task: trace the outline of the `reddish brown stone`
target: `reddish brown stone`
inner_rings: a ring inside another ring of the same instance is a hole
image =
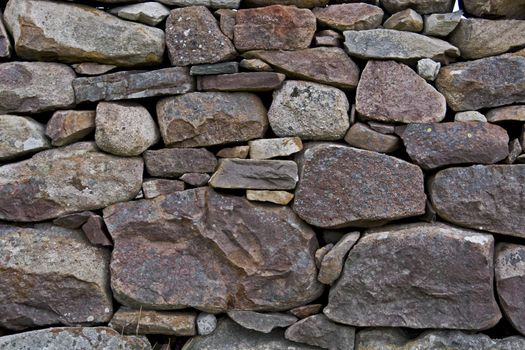
[[[87,238],[91,244],[111,247],[113,245],[111,241],[106,234],[106,227],[103,220],[101,216],[97,215],[91,215],[87,220],[82,226],[82,230]]]
[[[312,315],[320,313],[324,305],[320,304],[311,304],[309,305],[300,306],[298,307],[290,310],[289,312],[300,319],[302,319]]]
[[[219,9],[214,13],[219,16],[219,24],[220,28],[224,35],[225,35],[231,40],[233,40],[234,34],[235,19],[236,11],[232,9]]]
[[[95,118],[96,112],[87,110],[85,111],[68,110],[64,111],[56,111],[47,124],[46,129],[46,135],[50,137],[52,145],[57,146],[62,146],[80,140],[92,132],[95,128]]]
[[[172,193],[178,191],[183,191],[185,187],[183,181],[176,180],[160,179],[146,179],[143,183],[142,187],[143,189],[144,198],[149,199],[157,197],[161,195]]]
[[[271,91],[279,87],[285,79],[285,75],[279,73],[269,72],[242,72],[244,73],[227,74],[203,76],[199,76],[197,79],[197,89],[203,91],[246,91],[250,92],[265,91]]]
[[[81,212],[63,215],[53,220],[53,224],[62,227],[73,229],[79,228],[86,222],[88,218],[95,214],[89,211],[85,211]]]
[[[380,7],[362,3],[349,3],[345,4],[338,4],[314,9],[313,12],[317,19],[320,25],[341,31],[352,30],[365,30],[378,28],[381,25],[384,13]]]
[[[109,325],[121,334],[136,334],[134,335],[153,334],[171,335],[182,336],[192,336],[196,334],[196,313],[191,311],[185,311],[171,312],[136,309],[130,309],[122,306],[113,316]]]
[[[147,171],[151,176],[166,177],[178,177],[188,172],[212,172],[215,170],[217,163],[216,157],[209,151],[203,148],[167,148],[158,150],[149,150],[144,153],[145,166]]]
[[[391,153],[398,149],[401,143],[399,138],[394,135],[384,134],[376,131],[364,124],[360,122],[353,124],[345,136],[345,141],[352,146],[372,151],[383,153]]]
[[[226,158],[236,158],[243,159],[247,158],[247,157],[249,153],[250,147],[246,145],[247,146],[239,146],[228,148],[224,148],[217,152],[217,157]]]

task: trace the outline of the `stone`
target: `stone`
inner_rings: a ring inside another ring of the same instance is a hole
[[[141,154],[151,146],[157,143],[160,139],[160,135],[155,122],[146,108],[137,103],[128,101],[122,102],[99,102],[96,108],[96,117],[95,122],[96,126],[95,137],[96,144],[102,150],[109,153],[120,156],[136,156]]]
[[[228,9],[220,9],[215,12],[215,15],[219,17],[219,26],[224,35],[226,35],[232,42],[234,37],[234,30],[235,22],[236,10]]]
[[[143,163],[142,158],[122,158],[99,152],[93,143],[86,142],[75,144],[61,148],[43,151],[34,155],[30,159],[15,163],[0,166],[0,220],[15,221],[41,221],[80,211],[99,209],[114,203],[133,199],[140,190],[142,181]]]
[[[519,139],[517,138],[509,142],[509,154],[507,158],[503,161],[507,164],[513,164],[522,152],[523,151],[522,146]]]
[[[373,30],[353,31],[344,31],[345,40],[344,45],[348,55],[363,59],[390,59],[400,61],[406,63],[412,63],[423,58],[429,58],[442,63],[447,63],[450,59],[455,58],[460,56],[460,51],[454,46],[443,40],[415,33],[386,29],[371,29]]]
[[[73,81],[73,86],[75,93],[75,98],[77,103],[90,101],[91,102],[104,100],[108,101],[117,100],[142,98],[167,95],[173,95],[186,93],[195,90],[195,85],[194,80],[189,74],[188,68],[182,67],[173,67],[156,70],[146,71],[125,71],[92,77],[86,77],[78,78]]]
[[[514,105],[512,106],[507,106],[496,108],[490,110],[486,113],[486,117],[489,122],[514,121],[520,121],[525,122],[525,105]]]
[[[192,336],[196,334],[196,313],[191,311],[163,311],[130,309],[122,306],[113,316],[109,324],[109,326],[121,334],[132,334],[137,335],[156,334],[182,336]]]
[[[84,232],[85,236],[92,245],[99,245],[107,247],[112,247],[113,245],[111,241],[107,236],[106,231],[107,231],[103,220],[101,216],[97,215],[90,215],[86,222],[82,226],[82,231]]]
[[[454,0],[381,0],[381,5],[390,13],[395,13],[408,8],[412,8],[413,9],[420,14],[443,13],[452,12],[454,4]]]
[[[324,256],[321,263],[318,276],[318,280],[323,284],[332,285],[339,277],[343,268],[346,257],[351,248],[354,246],[360,237],[360,232],[350,232],[342,237]]]
[[[76,73],[84,75],[99,75],[104,74],[118,67],[114,65],[113,65],[93,63],[94,62],[83,62],[85,63],[73,64],[71,65],[75,71]]]
[[[273,95],[273,100],[268,113],[269,122],[274,133],[279,137],[296,136],[304,140],[337,140],[343,138],[350,124],[348,115],[349,103],[344,92],[336,88],[311,82],[301,81],[285,81],[280,89],[276,90]]]
[[[385,134],[378,132],[369,127],[365,124],[359,122],[352,125],[345,136],[344,140],[350,145],[359,148],[382,153],[391,153],[397,150],[401,144],[400,140],[397,136]]]
[[[314,255],[317,244],[315,232],[298,218],[289,207],[255,204],[241,197],[219,194],[207,186],[150,199],[121,203],[104,208],[104,219],[115,243],[111,265],[111,283],[114,296],[121,304],[136,308],[140,306],[146,309],[177,309],[191,307],[208,312],[218,313],[230,310],[274,311],[287,310],[317,299],[323,291],[322,285],[317,282]],[[166,271],[180,271],[167,278]]]
[[[462,19],[463,11],[457,11],[452,13],[437,13],[428,15],[424,17],[424,29],[423,34],[431,36],[441,37],[445,37],[454,31]],[[459,47],[459,48],[463,54],[463,50]]]
[[[269,72],[273,71],[272,67],[265,62],[259,59],[242,59],[240,63],[239,64],[240,67],[247,70],[261,72]]]
[[[448,165],[461,164],[491,164],[496,163],[506,158],[509,152],[508,147],[509,137],[505,129],[494,124],[479,122],[449,122],[445,123],[411,124],[399,132],[411,160],[426,170],[433,169]]]
[[[525,0],[464,0],[463,5],[466,11],[470,14],[480,17],[502,17],[512,19],[525,19]]]
[[[516,159],[516,163],[523,164],[525,164],[525,154],[523,154],[519,155]],[[523,149],[523,146],[522,147]]]
[[[223,148],[219,151],[218,151],[216,155],[217,157],[226,158],[235,158],[244,159],[248,157],[250,147],[248,146],[237,146],[235,147],[227,148]]]
[[[79,228],[95,213],[88,211],[84,211],[82,212],[72,213],[61,216],[57,218],[52,221],[54,225],[67,228],[74,229]]]
[[[340,48],[318,47],[292,51],[286,51],[282,50],[276,51],[251,51],[244,53],[244,57],[261,59],[277,71],[281,72],[292,78],[302,79],[335,86],[344,89],[353,89],[357,86],[359,78],[359,68],[345,52]]]
[[[423,78],[428,81],[433,81],[437,78],[439,71],[441,67],[441,64],[430,59],[425,58],[418,61],[417,66],[417,71],[419,75]]]
[[[248,141],[250,158],[255,159],[266,159],[287,156],[298,152],[302,150],[303,146],[301,139],[297,137],[287,137],[283,138],[270,138]]]
[[[521,73],[525,68],[525,50],[514,54],[508,54],[452,64],[442,68],[436,80],[436,87],[446,98],[448,106],[454,111],[476,110],[487,107],[496,107],[509,104],[525,102],[525,75]]]
[[[103,11],[95,8],[77,4],[39,0],[9,0],[6,6],[4,14],[5,25],[13,36],[15,51],[20,58],[27,60],[57,60],[68,63],[93,62],[127,67],[156,65],[161,63],[163,58],[165,45],[165,36],[163,30],[145,25],[122,20]],[[64,30],[63,23],[75,23],[74,27],[69,25],[68,30]]]
[[[439,122],[444,119],[446,112],[446,101],[443,95],[406,65],[393,61],[376,61],[370,60],[367,64],[361,76],[356,93],[356,110],[360,117],[366,120],[372,120],[384,122],[417,123]]]
[[[416,224],[395,225],[369,230],[349,252],[342,275],[330,290],[328,305],[323,312],[327,317],[336,322],[361,327],[370,327],[447,328],[451,329],[482,330],[490,328],[497,324],[501,317],[498,305],[494,298],[493,281],[493,267],[494,237],[489,234],[443,224],[414,223]]]
[[[184,190],[184,182],[178,180],[158,179],[148,179],[143,182],[142,187],[144,198],[149,199],[157,197],[163,195],[175,192]]]
[[[429,183],[429,194],[434,208],[440,217],[450,222],[462,226],[497,233],[519,237],[525,237],[525,217],[521,214],[525,199],[525,165],[519,164],[515,165],[477,165],[466,167],[445,169],[437,173]]]
[[[403,31],[416,32],[421,32],[423,29],[423,20],[422,16],[415,11],[409,8],[395,13],[384,22],[383,27],[387,29],[391,29]]]
[[[290,313],[300,319],[303,319],[309,316],[320,313],[324,305],[320,304],[310,304],[308,305],[300,306],[293,309],[289,311]]]
[[[92,110],[61,110],[55,112],[47,124],[45,132],[50,139],[53,146],[63,146],[81,140],[95,130],[95,122],[96,112]]]
[[[156,150],[149,150],[144,153],[145,167],[150,176],[165,177],[178,177],[188,172],[198,172],[209,173],[214,172],[217,165],[217,159],[211,152],[203,148],[167,148]]]
[[[253,201],[268,202],[281,205],[286,205],[293,199],[294,195],[286,191],[279,191],[257,190],[247,190],[246,195],[247,199]]]
[[[321,266],[321,264],[324,257],[333,247],[335,245],[332,243],[330,243],[316,250],[315,257],[316,265],[319,269]]]
[[[274,5],[265,7],[250,9],[242,9],[236,12],[236,23],[234,27],[234,44],[237,50],[241,51],[256,50],[295,50],[308,48],[313,38],[316,28],[316,18],[310,10],[297,8],[293,6]]]
[[[186,174],[182,175],[179,179],[183,181],[187,184],[191,186],[205,186],[208,182],[210,178],[210,175],[205,173],[184,173]]]
[[[200,312],[196,320],[197,332],[200,335],[207,335],[212,334],[215,330],[217,326],[217,319],[215,315],[213,314],[208,313],[204,312]]]
[[[36,113],[45,111],[72,107],[75,103],[75,97],[71,84],[75,76],[74,72],[69,66],[57,63],[37,62],[9,62],[0,64],[0,114],[9,113]]]
[[[250,93],[201,92],[196,92],[173,97],[169,97],[161,100],[157,103],[157,115],[161,134],[166,146],[171,147],[193,147],[218,145],[236,142],[240,142],[263,137],[268,126],[268,122],[266,109],[261,100],[257,95]]]
[[[328,4],[329,0],[245,0],[242,2],[252,7],[258,7],[274,5],[278,5],[278,4],[295,6],[301,8],[311,8],[325,6]]]
[[[109,273],[108,269],[110,254],[108,250],[90,245],[79,230],[66,229],[46,223],[22,226],[1,223],[0,228],[0,268],[2,272],[0,279],[0,327],[19,331],[24,329],[56,324],[64,324],[87,325],[107,322],[112,316],[112,299],[109,284]]]
[[[229,74],[238,73],[239,69],[239,63],[234,61],[226,62],[211,64],[198,65],[190,67],[190,75],[210,75],[225,74]]]
[[[388,124],[371,121],[368,121],[367,124],[371,129],[377,132],[388,135],[393,133],[394,135],[396,126],[392,124]]]
[[[12,47],[10,41],[9,35],[8,35],[4,25],[3,22],[1,14],[0,16],[0,57],[3,58],[10,58],[12,53]]]
[[[14,115],[0,115],[0,161],[4,161],[9,160],[50,148],[51,144],[44,134],[44,125],[36,121],[32,118]]]
[[[181,6],[204,6],[212,8],[216,8],[235,9],[239,7],[241,0],[158,0],[167,5],[180,7]]]
[[[162,22],[170,13],[170,9],[158,2],[142,2],[144,3],[132,4],[114,8],[109,11],[112,14],[116,15],[121,18],[129,20],[143,23],[147,24],[151,26],[155,26]]]
[[[284,328],[289,326],[296,322],[297,318],[291,315],[276,312],[270,313],[263,313],[251,311],[236,310],[232,310],[227,313],[229,318],[230,318],[238,324],[247,329],[253,330],[264,333],[269,333],[276,328]]]
[[[337,144],[321,143],[307,146],[300,160],[300,180],[295,193],[293,208],[296,213],[309,224],[323,228],[342,228],[350,226],[359,227],[382,224],[388,221],[424,214],[426,197],[424,191],[423,174],[420,168],[397,158],[370,151],[362,150]]]
[[[314,9],[313,12],[319,24],[325,27],[340,31],[353,30],[365,30],[378,28],[381,25],[384,13],[382,9],[379,7],[363,3],[346,3],[342,4],[330,5],[326,7],[319,7]]]
[[[324,314],[317,314],[303,319],[289,327],[285,333],[285,338],[294,342],[303,343],[329,350],[345,350],[354,348],[355,332],[355,328],[342,325],[332,322]]]
[[[483,122],[487,122],[487,121],[486,117],[482,114],[476,111],[463,111],[465,112],[460,112],[456,113],[454,117],[454,121],[459,122],[468,122],[472,121]]]
[[[297,165],[295,162],[287,160],[273,160],[241,159],[227,158],[220,160],[217,169],[210,179],[209,184],[215,188],[240,189],[282,190],[289,190],[294,189],[298,180]]]
[[[272,72],[242,72],[242,73],[215,75],[211,76],[202,76],[197,78],[197,89],[201,91],[224,91],[229,92],[240,91],[255,92],[272,91],[281,86],[286,77],[284,74]]]
[[[326,46],[327,47],[342,47],[341,40],[330,36],[326,36],[316,35],[314,38],[314,45],[320,47]]]

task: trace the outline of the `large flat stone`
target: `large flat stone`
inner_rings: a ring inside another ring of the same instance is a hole
[[[463,0],[463,5],[467,13],[480,17],[500,17],[512,19],[525,19],[525,0]]]
[[[271,91],[281,86],[286,77],[284,74],[272,72],[243,72],[239,73],[203,76],[197,78],[197,89],[203,91],[237,91],[256,92]]]
[[[145,164],[147,171],[151,176],[166,177],[179,177],[185,173],[213,173],[217,165],[217,160],[213,153],[203,148],[166,148],[157,150],[149,150],[144,153]]]
[[[44,134],[44,125],[31,118],[13,115],[0,115],[0,161],[4,161],[16,158],[25,155],[35,153],[42,150],[50,148],[51,144]]]

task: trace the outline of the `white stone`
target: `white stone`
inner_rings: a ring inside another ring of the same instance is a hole
[[[303,146],[301,139],[298,137],[287,137],[283,138],[261,139],[248,142],[250,149],[250,158],[255,159],[266,159],[283,156],[287,156],[298,152],[302,150]]]
[[[158,2],[146,2],[117,7],[111,10],[109,12],[122,18],[147,24],[153,26],[155,26],[164,20],[169,14],[170,9]]]
[[[212,333],[216,329],[217,325],[217,319],[215,315],[203,312],[198,315],[196,320],[197,326],[197,330],[199,335],[208,335]]]
[[[417,68],[418,74],[423,78],[428,81],[434,81],[436,78],[438,74],[441,67],[440,63],[433,60],[431,59],[425,58],[418,61]]]

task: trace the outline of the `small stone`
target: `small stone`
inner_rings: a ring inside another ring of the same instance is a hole
[[[248,157],[250,147],[248,146],[235,146],[237,147],[225,148],[221,149],[216,155],[217,157],[226,158],[235,158],[244,159]]]
[[[402,11],[397,12],[390,17],[384,22],[383,27],[387,29],[391,29],[403,31],[414,32],[421,32],[423,29],[423,18],[415,11],[411,9],[406,9]]]
[[[51,140],[52,146],[63,146],[81,140],[95,130],[95,122],[96,112],[91,110],[63,110],[61,111],[56,111],[48,122],[46,128],[46,134]]]
[[[285,338],[294,342],[305,343],[313,346],[317,346],[324,349],[335,350],[346,350],[354,348],[355,328],[337,324],[331,321],[324,314],[317,314],[303,319],[289,327],[285,333]]]
[[[297,8],[293,6],[272,5],[272,6],[250,9],[242,9],[236,12],[236,23],[234,27],[234,43],[236,48],[241,51],[256,50],[291,50],[304,49],[309,47],[314,35],[316,28],[316,18],[310,10]]]
[[[342,45],[341,40],[330,36],[322,36],[316,35],[314,39],[314,45],[320,47],[324,47],[322,46],[329,47],[341,47]]]
[[[387,135],[396,133],[395,132],[395,125],[390,124],[386,124],[373,121],[368,121],[367,123],[370,128],[375,131]]]
[[[167,5],[180,7],[191,6],[204,6],[212,8],[216,8],[221,9],[221,8],[228,9],[235,9],[239,7],[241,0],[158,0]]]
[[[519,139],[517,138],[509,142],[509,154],[507,158],[503,161],[507,164],[511,164],[515,162],[518,157],[522,152],[523,151],[522,146]]]
[[[144,3],[133,4],[114,8],[109,11],[112,14],[116,15],[121,18],[133,21],[144,23],[152,26],[156,26],[166,18],[170,14],[170,9],[163,5],[158,2],[142,2]]]
[[[273,70],[270,65],[269,65],[265,62],[259,59],[242,59],[240,63],[240,67],[245,69],[247,70],[261,72],[269,72],[273,71]]]
[[[487,122],[487,121],[486,117],[482,114],[476,111],[467,111],[463,112],[460,112],[456,113],[454,117],[454,121],[459,122],[465,122],[474,121],[483,122]]]
[[[468,13],[478,17],[501,17],[511,19],[525,19],[525,0],[463,0],[463,6]]]
[[[251,7],[258,7],[274,5],[278,4],[285,5],[290,5],[295,6],[301,8],[311,8],[325,6],[328,4],[329,0],[244,0],[244,2]]]
[[[320,304],[311,304],[309,305],[300,306],[290,310],[289,312],[295,316],[300,319],[303,319],[309,316],[320,313],[324,305]]]
[[[515,105],[511,106],[507,106],[492,109],[487,112],[486,117],[489,122],[515,121],[525,122],[525,105]]]
[[[214,172],[217,165],[217,159],[211,152],[203,148],[167,148],[158,150],[149,150],[144,153],[145,166],[147,171],[151,176],[164,177],[173,177],[177,178],[185,173],[192,172],[197,172],[210,173]]]
[[[267,159],[271,158],[287,156],[298,152],[302,150],[303,146],[301,139],[297,137],[287,137],[283,138],[277,138],[253,140],[248,142],[250,158],[253,159]]]
[[[51,144],[44,134],[44,126],[31,118],[13,115],[0,115],[0,161],[4,161],[9,160],[26,155],[34,153],[50,148]]]
[[[516,163],[523,164],[525,164],[525,154],[522,154],[516,158]],[[522,147],[523,149],[523,144]]]
[[[344,38],[342,34],[338,31],[330,29],[325,29],[318,31],[316,34],[320,36],[325,36],[334,38],[339,40],[343,40]]]
[[[423,34],[431,36],[442,37],[447,36],[454,31],[460,22],[463,14],[462,10],[451,13],[437,13],[425,16],[424,21],[424,29]]]
[[[53,220],[53,224],[57,226],[73,229],[80,228],[87,220],[89,218],[94,214],[89,211],[84,211],[82,212],[74,213],[61,216]]]
[[[201,91],[236,91],[257,92],[270,91],[274,90],[280,86],[286,77],[284,74],[272,72],[243,72],[241,73],[216,75],[208,76],[201,76],[197,78],[197,89]]]
[[[311,82],[301,81],[285,81],[280,89],[276,90],[273,95],[273,100],[268,113],[269,122],[274,133],[279,137],[296,136],[304,140],[337,140],[343,138],[349,126],[348,112],[349,108],[349,103],[345,94],[339,89]]]
[[[390,13],[395,13],[409,8],[413,9],[420,14],[443,13],[452,12],[454,4],[454,0],[381,0],[381,5]]]
[[[112,316],[109,326],[121,334],[132,334],[137,335],[156,334],[180,336],[192,336],[196,334],[196,313],[189,311],[169,311],[139,310],[122,307]]]
[[[90,215],[86,221],[82,226],[82,230],[89,242],[93,245],[98,245],[108,247],[112,247],[113,245],[111,241],[108,237],[106,233],[107,229],[101,216],[97,215]]]
[[[264,333],[269,333],[276,328],[284,328],[289,326],[297,321],[297,318],[294,316],[276,312],[272,313],[262,313],[250,311],[232,310],[227,313],[229,318],[230,318],[238,324],[247,329],[253,330]]]
[[[226,35],[232,42],[234,37],[234,31],[236,11],[231,9],[218,9],[215,13],[219,18],[219,26],[224,35]]]
[[[419,75],[423,78],[428,81],[433,81],[437,78],[439,71],[441,67],[441,63],[433,61],[432,59],[431,59],[426,58],[419,60],[417,64],[417,70]]]
[[[379,7],[363,3],[347,3],[343,4],[330,5],[326,7],[319,7],[314,9],[313,12],[316,17],[319,24],[325,27],[341,31],[350,30],[364,30],[377,28],[381,25],[384,13],[383,10]]]
[[[400,140],[397,136],[384,134],[376,131],[364,124],[359,122],[352,125],[343,139],[352,146],[372,151],[383,153],[390,153],[395,151],[399,148],[401,144]]]
[[[319,269],[321,266],[322,261],[325,255],[332,249],[334,245],[333,243],[330,243],[318,249],[317,250],[315,253],[315,257],[316,267]]]
[[[192,66],[190,69],[190,75],[210,75],[225,74],[229,74],[238,73],[239,69],[238,68],[240,63],[232,61],[230,62],[226,62],[211,64]]]
[[[93,63],[91,62],[83,62],[85,63],[73,64],[71,65],[75,71],[76,73],[84,75],[99,75],[107,73],[112,70],[118,67],[114,65],[113,65]]]
[[[144,198],[149,199],[153,198],[178,191],[183,191],[185,186],[183,181],[176,180],[160,179],[148,179],[143,182],[142,187]]]
[[[205,173],[186,173],[180,177],[178,178],[187,184],[191,186],[199,187],[200,186],[205,186],[208,182],[210,178],[210,175]]]
[[[10,57],[12,53],[12,49],[9,37],[3,23],[2,17],[0,14],[0,57],[3,58],[8,58]]]
[[[323,284],[332,285],[339,277],[343,268],[346,257],[351,248],[353,247],[360,237],[360,232],[351,232],[342,237],[324,256],[321,262],[318,276],[318,280]]]
[[[247,190],[246,195],[247,199],[252,201],[269,202],[276,204],[282,205],[286,205],[293,199],[294,195],[286,191],[279,191],[257,190]]]
[[[217,326],[217,320],[216,315],[203,312],[197,316],[196,322],[197,328],[197,333],[202,336],[204,336],[212,334],[215,330]]]
[[[219,165],[217,169],[210,179],[209,184],[215,188],[242,189],[284,190],[294,189],[298,180],[297,169],[297,165],[295,162],[286,160],[266,160],[244,159],[231,159],[227,158],[219,160]]]

